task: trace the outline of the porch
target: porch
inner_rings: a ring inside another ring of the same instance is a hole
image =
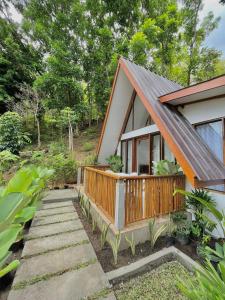
[[[185,189],[185,177],[182,175],[170,175],[166,176],[144,175],[137,176],[127,175],[126,176],[108,171],[105,171],[109,168],[106,166],[88,166],[80,169],[79,181],[83,186],[84,193],[89,199],[102,213],[109,223],[114,225],[115,230],[122,230],[136,224],[140,221],[146,220],[153,217],[161,217],[182,209],[184,201],[183,196],[179,194],[173,195],[175,188]]]

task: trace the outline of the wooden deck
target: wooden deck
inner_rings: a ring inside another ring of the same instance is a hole
[[[165,215],[169,213],[181,210],[184,204],[184,197],[179,194],[173,195],[175,188],[185,189],[185,177],[180,175],[168,176],[121,176],[114,173],[106,172],[101,169],[93,167],[85,167],[84,176],[84,189],[85,193],[104,213],[110,220],[113,224],[115,221],[116,209],[124,209],[124,226],[139,221],[154,217]],[[122,195],[122,208],[117,202]],[[118,184],[120,184],[120,197],[118,190]]]

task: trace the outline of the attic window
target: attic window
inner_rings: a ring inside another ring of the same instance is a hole
[[[136,96],[133,103],[131,107],[129,116],[125,130],[125,132],[129,132],[135,130],[151,125],[155,124],[154,123],[145,107],[138,96]]]

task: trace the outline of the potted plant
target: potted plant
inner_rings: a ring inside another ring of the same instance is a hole
[[[189,238],[191,230],[189,223],[186,222],[181,225],[177,227],[176,232],[176,238],[178,242],[182,245],[187,245],[189,242]]]
[[[117,173],[121,172],[123,165],[123,163],[121,157],[117,155],[110,155],[112,156],[108,156],[110,157],[105,160],[107,161],[109,165],[111,170],[116,173]]]

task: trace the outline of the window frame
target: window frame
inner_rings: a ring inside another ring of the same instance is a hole
[[[209,120],[194,123],[193,125],[195,129],[199,126],[203,125],[220,121],[222,122],[222,132],[223,148],[223,163],[225,166],[225,117],[220,117],[222,118],[216,118]],[[225,181],[224,183],[224,191],[220,191],[212,188],[205,187],[204,189],[208,190],[208,191],[225,194]]]

